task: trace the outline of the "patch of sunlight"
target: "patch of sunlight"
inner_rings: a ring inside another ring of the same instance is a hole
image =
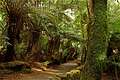
[[[59,70],[49,69],[47,69],[46,68],[45,73],[55,73],[59,72]],[[34,68],[32,68],[33,71],[44,72],[42,69]]]
[[[119,4],[120,2],[120,0],[114,0],[116,4]]]
[[[75,18],[74,11],[70,9],[68,9],[63,12],[72,19],[74,20]]]
[[[0,21],[2,21],[2,16],[0,14]]]
[[[65,66],[78,66],[78,64],[76,63],[65,63],[61,65]]]
[[[48,71],[55,72],[59,72],[59,70],[49,69],[48,70]]]
[[[101,61],[102,59],[103,61],[106,57],[106,55],[104,54],[100,54],[102,55],[98,55],[97,59]]]
[[[0,50],[5,47],[1,46],[0,45]]]
[[[58,73],[48,71],[44,71],[44,73],[53,75],[60,74]]]
[[[39,71],[41,72],[42,70],[41,69],[33,68],[32,69],[32,70]]]

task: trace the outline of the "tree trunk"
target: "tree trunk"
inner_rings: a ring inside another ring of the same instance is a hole
[[[86,30],[87,26],[85,25],[88,22],[87,15],[85,12],[86,16],[83,16],[83,10],[82,10],[82,6],[80,7],[80,13],[81,13],[81,21],[80,22],[81,22],[81,33],[82,33],[82,39],[83,39],[83,41],[81,45],[81,56],[80,57],[81,58],[81,64],[84,64],[86,59],[86,55],[87,53],[86,53],[87,48],[86,45],[87,43],[86,42],[88,42],[86,41],[87,40],[87,33],[86,32],[87,32],[87,29]],[[81,4],[82,5],[82,4]]]
[[[36,54],[39,53],[39,45],[38,44],[40,33],[36,31],[32,32],[32,40],[33,40],[32,44],[33,42],[31,52],[32,54]]]
[[[7,45],[7,50],[5,56],[5,61],[13,61],[15,58],[15,51],[14,47],[16,39],[16,35],[17,37],[16,32],[16,20],[14,16],[11,18],[9,18],[8,27],[7,34],[8,40],[6,41],[10,44]]]
[[[24,19],[20,18],[14,14],[9,14],[8,18],[9,18],[8,22],[7,23],[8,29],[7,30],[7,34],[8,40],[6,41],[10,44],[7,45],[7,50],[5,56],[5,61],[11,61],[15,60],[16,56],[15,51],[15,43],[19,42],[20,40],[20,32],[22,29],[23,24],[23,20]]]
[[[38,62],[40,52],[40,48],[38,44],[39,39],[40,35],[40,32],[36,30],[35,29],[32,33],[31,31],[31,37],[29,41],[26,55],[30,58],[34,59],[33,58],[35,59],[35,57]]]
[[[107,18],[106,10],[107,12],[107,0],[88,0],[88,4],[89,18],[88,31],[88,35],[87,50],[87,55],[86,59],[85,66],[81,74],[81,79],[79,80],[101,80],[101,65],[100,61],[101,63],[102,59],[103,61],[106,55],[107,45]]]
[[[54,55],[55,52],[59,52],[60,42],[60,36],[58,35],[54,37],[51,37],[48,43],[48,56],[53,55]]]

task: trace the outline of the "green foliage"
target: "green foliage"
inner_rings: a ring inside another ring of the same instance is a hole
[[[65,42],[64,40],[66,39],[70,40],[72,45],[69,46],[74,47],[76,48],[78,53],[80,53],[80,49],[82,46],[80,45],[85,45],[86,38],[87,36],[87,32],[86,27],[88,23],[88,19],[87,8],[86,0],[32,0],[26,1],[28,0],[22,0],[22,4],[21,2],[20,4],[21,0],[15,1],[16,2],[8,0],[8,7],[10,11],[8,12],[15,12],[17,16],[23,17],[24,24],[20,26],[19,24],[18,28],[22,26],[24,28],[20,30],[23,31],[19,34],[22,35],[26,35],[26,36],[19,37],[22,39],[22,42],[15,45],[16,53],[21,54],[22,54],[27,51],[26,50],[28,45],[28,40],[30,39],[31,35],[27,36],[31,32],[36,30],[40,33],[39,40],[40,49],[46,52],[47,52],[48,48],[48,42],[49,38],[59,35],[60,36],[60,40],[63,40]],[[120,11],[120,9],[119,11],[120,5],[115,1],[111,1],[109,0],[108,3],[108,20],[109,32],[119,32],[120,30],[120,14],[119,16]],[[6,28],[6,22],[5,17],[9,15],[6,10],[5,7],[5,6],[7,2],[5,4],[5,0],[0,0],[0,42],[0,46],[4,46],[6,48],[5,46],[10,44],[4,40],[8,39],[6,36],[5,38],[7,26]],[[58,49],[63,51],[63,55],[66,56],[68,53],[68,48],[62,47],[68,44],[64,44],[63,45],[61,41],[60,49]],[[97,55],[101,58],[102,57],[103,59],[103,56]],[[23,7],[23,10],[20,8]],[[14,3],[13,5],[11,4]]]
[[[28,42],[31,38],[31,33],[34,31],[38,31],[40,34],[38,42],[40,46],[38,46],[40,50],[46,53],[48,52],[48,45],[49,38],[57,36],[60,36],[60,40],[65,39],[67,39],[71,41],[70,44],[75,44],[69,46],[74,47],[79,50],[78,44],[81,42],[82,42],[82,40],[81,35],[82,37],[81,30],[81,24],[80,7],[87,8],[85,6],[86,4],[84,0],[80,1],[81,0],[74,0],[76,1],[70,0],[51,0],[28,0],[30,1],[24,0],[20,1],[20,0],[15,1],[7,0],[1,0],[0,3],[1,4],[0,9],[2,12],[0,12],[0,22],[5,25],[2,25],[2,27],[0,23],[0,31],[1,29],[3,34],[4,30],[7,30],[8,25],[8,23],[6,28],[6,23],[8,22],[4,20],[4,17],[2,17],[3,13],[2,14],[3,11],[6,18],[12,15],[13,15],[17,18],[15,19],[19,18],[18,22],[20,22],[19,25],[16,26],[17,29],[20,29],[20,40],[19,44],[16,40],[15,44],[15,48],[16,54],[20,55],[25,53],[27,50]],[[69,52],[68,48],[63,48],[60,46],[64,45],[64,46],[68,44],[62,44],[62,42],[61,41],[59,50],[60,50],[64,51],[62,52],[64,56],[69,55],[68,52]],[[4,46],[8,45],[12,45],[10,43],[6,42],[6,39],[9,40],[9,38],[5,38],[0,37],[2,41],[1,41],[0,45]],[[83,15],[86,11],[87,10],[83,10]],[[84,5],[82,6],[83,5],[80,6],[80,3]],[[0,36],[3,36],[2,33]],[[7,8],[4,7],[8,6],[7,7]],[[2,43],[5,42],[5,44]],[[57,53],[59,53],[58,51]],[[78,52],[79,54],[79,51]]]
[[[25,43],[19,43],[21,44],[16,44],[16,45],[15,49],[17,54],[20,55],[24,53],[25,52],[26,52],[27,45],[26,47]]]
[[[120,8],[119,10],[120,6],[118,2],[109,0],[108,3],[108,21],[109,31],[113,33],[116,32],[120,32],[120,25],[119,27],[120,23],[120,17],[119,12],[120,14]]]
[[[7,44],[10,44],[5,41],[7,39],[9,39],[5,36],[6,32],[6,27],[5,29],[6,24],[5,19],[5,15],[4,17],[5,13],[1,11],[0,12],[0,47],[1,45],[0,51],[4,50],[3,51],[5,50],[3,49],[5,49]]]
[[[48,36],[46,35],[42,35],[40,38],[39,42],[41,50],[43,50],[46,54],[48,51]]]

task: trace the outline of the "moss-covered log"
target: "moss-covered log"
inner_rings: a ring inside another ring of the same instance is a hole
[[[18,72],[31,72],[31,68],[29,64],[25,62],[19,61],[12,61],[14,62],[10,62],[2,63],[0,65],[0,72],[2,70],[6,71],[7,69],[7,71]]]

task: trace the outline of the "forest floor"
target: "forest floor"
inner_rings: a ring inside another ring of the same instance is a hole
[[[48,68],[44,69],[46,70],[41,70],[43,69],[33,67],[32,70],[32,72],[30,73],[17,73],[9,74],[7,75],[8,74],[2,75],[0,75],[0,80],[56,80],[55,78],[59,78],[55,76],[57,75],[62,76],[67,72],[69,72],[69,71],[77,68],[78,66],[78,64],[74,61],[69,61],[69,62],[61,64],[62,65],[53,65]],[[102,73],[102,79],[100,80],[116,80],[118,79],[113,79],[112,77],[105,73]],[[118,80],[120,80],[119,78]],[[60,79],[57,79],[58,80]]]
[[[0,75],[0,80],[52,80],[56,78],[56,75],[63,75],[67,72],[71,70],[76,68],[77,66],[78,68],[78,64],[73,61],[72,61],[59,65],[53,65],[48,68],[45,69],[47,70],[44,70],[36,68],[32,68],[32,72],[30,73],[16,73],[10,74],[6,75],[8,74],[4,75]]]

